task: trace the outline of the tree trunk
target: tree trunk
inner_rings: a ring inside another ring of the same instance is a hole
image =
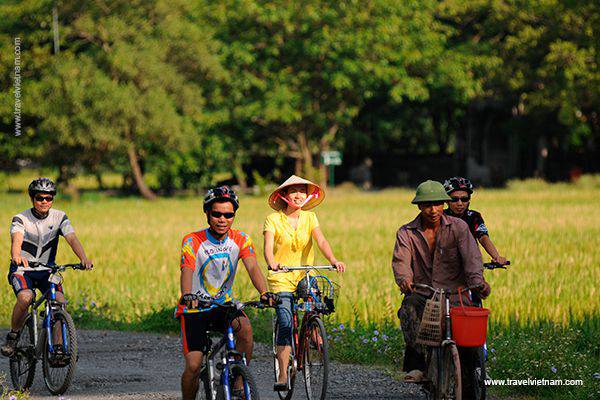
[[[301,168],[303,177],[310,180],[314,179],[313,174],[312,155],[309,144],[306,132],[300,132],[298,135],[298,140],[300,151],[300,156]]]
[[[302,175],[302,161],[301,157],[297,156],[296,158],[295,156],[294,173],[295,175],[300,176]]]
[[[330,143],[334,142],[337,133],[340,126],[336,123],[332,124],[326,134],[321,138],[320,143],[320,151],[330,151]],[[320,153],[318,158],[319,174],[319,180],[322,187],[325,188],[327,187],[329,178],[329,168],[322,161]]]
[[[130,143],[127,150],[133,178],[138,189],[141,195],[145,198],[149,200],[155,200],[156,196],[144,182],[143,176],[137,156],[134,144]]]
[[[248,188],[246,176],[246,174],[244,173],[242,164],[238,158],[234,158],[233,161],[233,167],[234,165],[233,173],[240,187],[241,192],[246,193]]]
[[[103,181],[102,178],[102,174],[99,172],[97,172],[93,175],[95,175],[96,181],[97,182],[98,190],[102,191],[105,190],[105,186]]]

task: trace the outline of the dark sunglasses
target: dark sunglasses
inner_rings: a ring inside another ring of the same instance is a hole
[[[36,195],[35,198],[36,201],[41,202],[45,201],[50,202],[54,201],[53,200],[53,196],[42,196]]]
[[[210,213],[212,217],[217,218],[221,218],[223,215],[226,219],[230,219],[234,217],[236,213],[232,212],[226,212],[224,213],[216,211],[211,211]]]
[[[470,197],[468,196],[464,197],[451,197],[451,202],[455,203],[459,201],[465,203],[470,201]]]

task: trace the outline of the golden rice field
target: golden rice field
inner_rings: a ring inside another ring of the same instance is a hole
[[[570,317],[580,320],[600,312],[600,292],[596,287],[600,282],[600,189],[597,179],[590,178],[584,185],[530,183],[497,190],[479,190],[474,197],[472,208],[482,212],[497,248],[514,264],[509,271],[496,270],[486,275],[494,290],[488,302],[494,321],[502,323],[512,318],[522,322],[544,319],[566,324]],[[201,198],[172,198],[149,202],[133,198],[108,198],[92,193],[75,203],[57,198],[55,207],[66,211],[96,268],[90,273],[68,272],[65,277],[66,296],[75,304],[94,302],[112,321],[135,322],[145,315],[175,305],[178,294],[179,271],[178,266],[180,239],[188,232],[204,228],[206,220],[201,211]],[[328,192],[325,202],[315,210],[324,232],[339,259],[347,263],[348,269],[345,274],[334,277],[340,287],[336,319],[345,322],[383,323],[395,320],[395,313],[402,299],[394,282],[390,264],[396,230],[417,215],[417,208],[410,204],[412,191],[399,189],[368,193],[341,189]],[[234,227],[248,232],[254,240],[262,266],[262,222],[270,211],[265,197],[243,197]],[[0,246],[0,273],[6,276],[10,256],[8,228],[13,215],[29,206],[27,194],[0,194],[0,219],[5,225],[5,234]],[[13,302],[13,293],[5,279],[0,294],[0,325],[8,325]],[[236,282],[238,298],[247,299],[257,297],[241,264]],[[72,262],[77,259],[62,240],[57,262]]]

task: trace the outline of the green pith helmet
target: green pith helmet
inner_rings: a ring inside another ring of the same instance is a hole
[[[446,191],[442,183],[432,180],[428,180],[423,182],[417,187],[415,196],[413,200],[412,199],[412,204],[417,204],[427,202],[432,202],[447,201],[451,200]]]

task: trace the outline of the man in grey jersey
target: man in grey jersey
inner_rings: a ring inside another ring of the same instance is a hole
[[[28,307],[33,298],[32,289],[37,288],[43,293],[49,288],[49,271],[22,271],[23,268],[28,268],[30,262],[39,262],[47,264],[54,264],[58,246],[59,236],[63,236],[86,269],[92,268],[92,262],[87,257],[83,247],[76,235],[70,221],[64,212],[51,208],[56,189],[55,185],[49,178],[40,178],[31,182],[28,189],[33,207],[13,216],[10,229],[11,239],[11,264],[8,276],[9,281],[17,298],[13,311],[11,323],[11,331],[7,334],[6,342],[0,350],[3,356],[11,356],[16,346],[27,312]],[[64,298],[60,284],[56,294],[56,300],[63,302]]]

